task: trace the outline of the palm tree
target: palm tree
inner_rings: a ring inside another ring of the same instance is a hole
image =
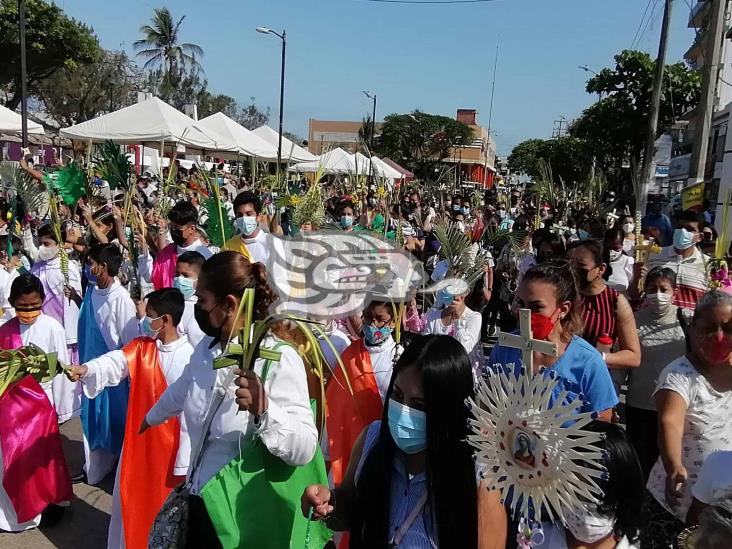
[[[142,26],[139,31],[145,36],[133,44],[138,51],[137,55],[146,59],[142,69],[148,69],[154,66],[163,66],[164,80],[170,83],[174,77],[181,77],[184,69],[191,68],[202,70],[199,60],[203,55],[203,49],[198,45],[191,43],[179,43],[180,27],[186,16],[182,16],[176,24],[168,8],[154,8],[154,14],[150,24]]]

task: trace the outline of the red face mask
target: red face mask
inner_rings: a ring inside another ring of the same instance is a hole
[[[724,363],[732,352],[732,338],[728,337],[721,333],[717,332],[716,336],[709,337],[702,340],[701,347],[701,352],[705,358],[713,364],[720,364]]]
[[[534,312],[531,312],[531,328],[533,337],[537,339],[546,339],[555,327],[557,321],[550,316],[544,316]]]

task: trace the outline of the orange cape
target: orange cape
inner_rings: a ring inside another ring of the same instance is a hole
[[[130,383],[129,403],[125,427],[125,439],[120,465],[120,494],[125,544],[128,549],[144,549],[148,547],[148,537],[153,521],[171,490],[181,482],[183,478],[172,475],[179,443],[180,427],[178,417],[171,418],[164,424],[149,429],[142,435],[138,434],[139,428],[147,413],[168,387],[161,365],[157,346],[154,339],[143,337],[134,340],[123,348],[128,363]]]

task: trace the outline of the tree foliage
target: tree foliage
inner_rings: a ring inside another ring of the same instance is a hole
[[[535,179],[542,177],[544,164],[550,164],[555,180],[560,180],[567,184],[575,184],[584,180],[588,174],[591,164],[591,156],[585,143],[576,137],[567,136],[559,138],[546,140],[540,139],[530,139],[516,145],[508,159],[508,165],[511,170],[517,173],[530,176]]]
[[[133,46],[138,51],[137,55],[146,60],[142,69],[163,68],[163,79],[172,84],[175,79],[183,79],[185,71],[190,71],[193,75],[202,69],[199,61],[203,56],[203,49],[195,43],[180,43],[181,26],[186,16],[184,15],[176,22],[169,10],[164,7],[155,9],[150,24],[144,25],[140,28],[143,38],[135,41]]]
[[[647,122],[649,116],[654,74],[656,62],[645,52],[626,50],[615,56],[615,68],[605,68],[587,82],[587,92],[600,94],[602,98],[585,110],[569,129],[571,135],[584,141],[595,157],[599,166],[608,174],[618,174],[623,163],[641,157],[647,137]],[[659,135],[669,128],[681,115],[697,105],[700,97],[701,74],[681,62],[666,66],[661,97],[658,131]]]
[[[409,114],[391,114],[385,117],[378,140],[375,145],[375,154],[387,156],[404,165],[424,180],[429,179],[439,161],[448,157],[453,147],[467,145],[473,137],[473,130],[467,125],[448,117],[429,114],[417,110]]]
[[[251,97],[249,104],[243,107],[237,120],[241,125],[250,130],[252,130],[267,124],[270,119],[270,109],[268,106],[263,110],[257,106],[255,97]]]
[[[75,70],[79,65],[95,61],[100,53],[100,48],[91,28],[65,15],[60,7],[42,0],[26,0],[26,36],[27,80],[29,96],[35,94],[40,81],[53,75],[61,69]],[[8,99],[6,105],[9,109],[15,109],[20,103],[20,62],[18,24],[18,0],[0,0],[0,51],[4,52],[0,58],[0,86],[7,90]]]
[[[102,50],[93,62],[77,65],[74,69],[65,67],[37,83],[36,95],[42,102],[48,115],[61,127],[69,126],[94,118],[102,113],[111,112],[132,104],[135,100],[135,93],[140,87],[141,72],[124,52],[115,52]]]

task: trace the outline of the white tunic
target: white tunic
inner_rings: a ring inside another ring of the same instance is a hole
[[[140,276],[145,282],[150,283],[152,282],[152,276],[154,260],[152,256],[149,253],[139,254],[138,261],[138,268]],[[212,254],[208,247],[199,240],[197,240],[187,247],[176,246],[176,254],[179,256],[188,251],[195,251],[201,254],[207,260]]]
[[[58,359],[67,366],[69,361],[68,354],[66,336],[63,326],[54,318],[42,313],[32,325],[19,323],[21,339],[24,345],[34,344],[47,353],[57,353]],[[67,378],[64,373],[60,372],[50,381],[41,384],[51,403],[55,407],[59,422],[64,422],[80,412],[81,403],[79,388]]]
[[[254,262],[259,262],[266,265],[269,259],[270,247],[271,243],[268,240],[268,233],[265,233],[263,230],[259,229],[256,235],[250,238],[241,237],[251,255]]]
[[[86,291],[92,291],[91,300],[95,319],[108,349],[119,349],[136,337],[140,335],[136,317],[136,308],[127,290],[120,285],[119,281],[115,279],[107,289],[100,289],[94,286]],[[115,455],[103,449],[91,450],[86,437],[84,435],[85,467],[88,484],[93,485],[99,483],[112,469],[116,461]]]
[[[432,308],[427,312],[423,334],[450,335],[459,341],[463,346],[468,354],[476,376],[480,376],[485,360],[482,349],[481,332],[482,319],[481,314],[466,307],[463,313],[458,320],[448,326],[444,325],[441,318],[442,310]]]
[[[396,343],[392,337],[387,337],[384,341],[377,345],[364,345],[370,356],[372,370],[374,374],[382,401],[383,402],[387,393],[391,378],[396,350]]]
[[[178,333],[182,336],[186,336],[191,346],[195,348],[202,339],[206,337],[198,325],[194,313],[195,305],[197,302],[197,296],[194,295],[186,300],[183,314],[180,322],[177,327]]]
[[[41,314],[35,322],[31,325],[20,324],[20,331],[23,345],[34,344],[48,353],[57,352],[59,360],[67,363],[67,349],[63,327],[54,318]],[[37,527],[40,523],[41,515],[25,523],[19,524],[11,502],[2,484],[2,479],[4,466],[2,460],[2,450],[0,447],[0,529],[14,532],[21,531]],[[63,373],[57,375],[52,381],[41,384],[52,404],[57,396],[66,404],[67,385],[71,383]],[[77,391],[76,400],[80,400]],[[71,390],[75,389],[72,384]]]
[[[89,398],[94,398],[99,395],[104,388],[117,386],[121,381],[129,376],[128,364],[124,351],[116,350],[86,363],[88,371],[81,381],[85,395]],[[193,353],[193,349],[186,338],[180,338],[174,342],[166,344],[157,341],[161,365],[168,387],[172,384],[181,376]],[[112,511],[108,535],[108,549],[125,547],[119,490],[120,472],[118,466],[114,485]],[[177,476],[184,476],[188,469],[190,453],[190,442],[184,416],[180,415],[180,440],[173,473]]]
[[[269,370],[264,386],[268,401],[268,410],[256,427],[253,416],[247,412],[240,412],[235,402],[235,386],[229,369],[213,370],[213,359],[222,353],[219,344],[209,350],[211,339],[206,337],[196,348],[190,362],[179,379],[167,388],[156,405],[148,412],[146,419],[149,425],[159,425],[168,418],[183,413],[188,429],[192,448],[195,448],[202,433],[203,424],[215,387],[226,391],[223,402],[213,420],[200,466],[192,480],[192,491],[197,494],[201,487],[234,458],[256,433],[271,453],[291,465],[303,465],[310,462],[316,451],[317,431],[310,406],[306,373],[302,360],[296,350],[289,346],[282,346],[278,349],[282,354],[281,361]],[[269,335],[263,342],[263,347],[272,348],[279,340]],[[265,361],[258,358],[254,371],[261,376]]]
[[[45,263],[45,268],[34,269],[34,274],[40,278],[50,288],[56,296],[61,296],[64,308],[63,313],[63,324],[66,334],[66,340],[68,345],[72,345],[77,343],[77,332],[79,312],[79,308],[74,301],[64,297],[64,290],[65,282],[63,274],[61,270],[61,259],[57,257]],[[68,261],[68,285],[75,289],[78,294],[82,296],[81,274],[78,266],[75,261]]]

